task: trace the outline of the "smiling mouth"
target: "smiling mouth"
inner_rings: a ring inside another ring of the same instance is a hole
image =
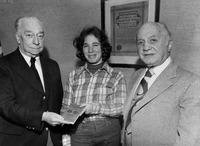
[[[88,55],[89,58],[95,58],[96,56],[96,54],[92,55]]]

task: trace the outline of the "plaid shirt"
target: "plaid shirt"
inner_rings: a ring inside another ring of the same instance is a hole
[[[68,105],[71,103],[81,104],[84,103],[92,103],[93,105],[93,110],[92,114],[98,114],[106,116],[117,116],[122,114],[122,111],[124,103],[126,99],[126,85],[125,80],[122,73],[115,70],[109,66],[107,62],[106,62],[101,69],[100,69],[94,74],[90,73],[88,69],[87,68],[87,64],[71,72],[68,81],[65,86],[64,93],[63,104]]]

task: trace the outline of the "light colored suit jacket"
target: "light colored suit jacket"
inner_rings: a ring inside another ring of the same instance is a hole
[[[132,146],[200,146],[200,78],[192,73],[186,70],[172,62],[168,66],[158,77],[147,92],[143,98],[136,107],[134,107],[132,112],[131,119]],[[130,109],[133,104],[132,99],[136,97],[137,88],[144,74],[145,69],[137,70],[131,79],[131,89],[129,97],[126,102],[124,108],[124,124],[122,138],[123,145],[126,146],[125,137],[125,127],[127,120],[128,113]]]

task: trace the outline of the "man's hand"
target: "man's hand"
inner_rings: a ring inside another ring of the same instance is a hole
[[[44,112],[42,116],[42,121],[44,121],[53,126],[55,126],[59,124],[60,124],[67,122],[63,120],[65,119],[60,115],[56,113],[52,112]]]

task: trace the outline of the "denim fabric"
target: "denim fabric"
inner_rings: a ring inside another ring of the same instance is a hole
[[[71,142],[72,146],[119,146],[120,144],[121,131],[121,127],[118,119],[108,118],[104,118],[106,119],[101,119],[97,121],[89,121],[80,123],[78,127],[77,128],[75,133],[71,135]]]

